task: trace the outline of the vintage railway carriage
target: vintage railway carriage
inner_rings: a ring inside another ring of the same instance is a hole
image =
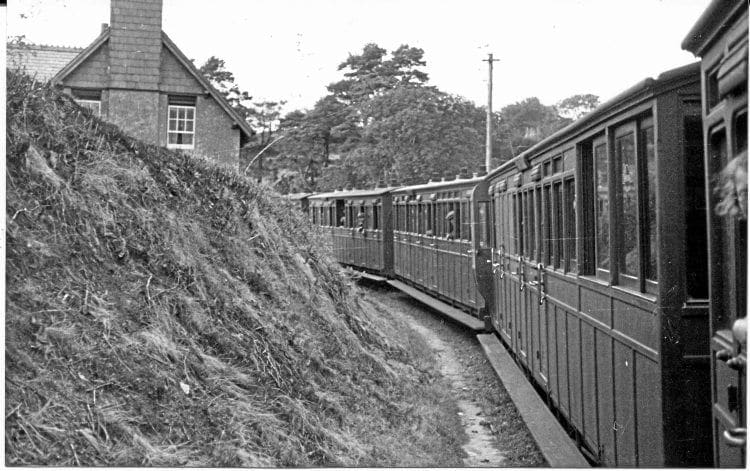
[[[296,205],[297,208],[304,213],[308,215],[309,202],[308,198],[312,195],[312,193],[304,192],[300,192],[296,193],[293,193],[282,195],[286,200],[291,202]]]
[[[393,235],[391,217],[392,206],[390,193],[392,188],[383,186],[373,189],[359,189],[341,190],[327,193],[315,194],[309,197],[310,216],[313,223],[322,227],[330,239],[336,260],[340,263],[368,272],[386,276],[393,275]]]
[[[472,244],[472,193],[475,187],[483,182],[483,176],[471,175],[464,171],[454,178],[433,178],[429,183],[398,188],[393,191],[394,245],[394,272],[397,277],[437,298],[459,307],[478,316],[485,302],[479,294],[474,274],[474,252]]]
[[[682,47],[701,57],[703,109],[703,128],[705,147],[706,188],[711,210],[708,215],[710,264],[710,321],[714,464],[723,467],[740,467],[746,464],[746,326],[747,284],[747,201],[746,186],[743,194],[741,179],[747,184],[748,54],[748,4],[746,0],[714,0],[683,41]]]
[[[491,172],[488,178],[493,213],[492,256],[494,301],[491,314],[493,327],[572,428],[583,446],[604,466],[708,465],[711,461],[710,430],[707,261],[706,256],[699,67],[696,63],[645,80]]]

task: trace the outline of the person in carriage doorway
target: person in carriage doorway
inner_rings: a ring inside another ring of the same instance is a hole
[[[455,240],[455,211],[451,210],[447,214],[445,218],[447,223],[446,239],[451,240]]]
[[[357,231],[361,233],[365,233],[365,213],[360,209],[356,217],[357,221]]]

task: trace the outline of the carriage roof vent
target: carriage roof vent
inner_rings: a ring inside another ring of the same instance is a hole
[[[462,167],[460,170],[459,176],[458,174],[456,178],[465,179],[471,178],[471,175],[469,175],[467,167]]]

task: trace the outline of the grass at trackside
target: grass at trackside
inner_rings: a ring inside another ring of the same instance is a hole
[[[352,282],[342,277],[312,225],[268,189],[206,161],[141,143],[89,114],[59,92],[18,73],[8,72],[7,125],[5,461],[7,465],[102,466],[456,466],[460,461],[460,433],[446,393],[418,341],[404,328],[363,300]]]

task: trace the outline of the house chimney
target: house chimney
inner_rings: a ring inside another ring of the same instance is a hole
[[[162,0],[111,0],[111,30],[109,44],[110,68],[110,87],[115,88],[125,88],[141,90],[157,90],[159,82],[160,60],[161,52]]]

